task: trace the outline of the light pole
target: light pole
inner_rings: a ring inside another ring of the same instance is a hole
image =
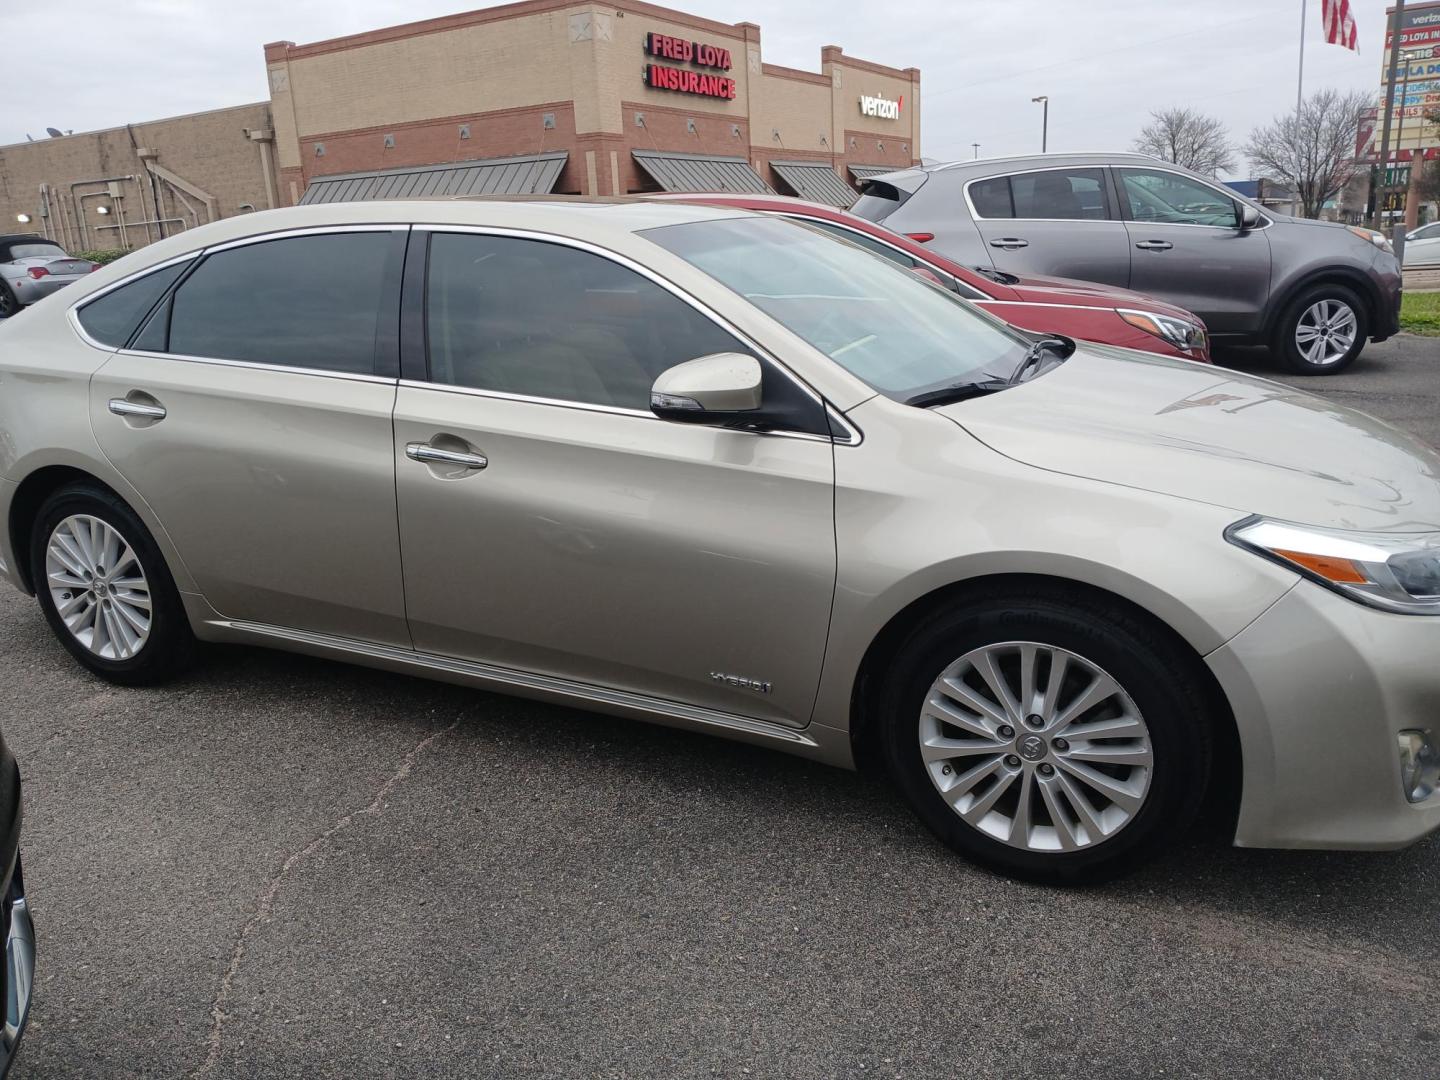
[[[972,143],[973,153],[973,159],[978,159],[978,152],[981,144],[977,142]]]
[[[1042,121],[1042,153],[1046,153],[1048,149],[1048,95],[1041,95],[1032,98],[1032,103],[1041,103],[1043,108]]]

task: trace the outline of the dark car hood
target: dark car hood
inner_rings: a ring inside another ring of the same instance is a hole
[[[1016,388],[939,409],[973,435],[1005,456],[1048,470],[1159,492],[1234,509],[1238,516],[1255,513],[1299,523],[1347,529],[1410,532],[1440,530],[1440,455],[1397,429],[1371,417],[1286,386],[1250,376],[1145,354],[1085,344],[1064,364]]]

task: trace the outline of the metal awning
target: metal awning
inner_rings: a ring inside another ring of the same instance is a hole
[[[664,190],[672,192],[733,192],[774,193],[745,158],[662,152],[636,149],[631,151],[634,159]]]
[[[873,177],[904,170],[904,166],[849,165],[848,170],[857,182]]]
[[[849,207],[858,197],[857,192],[842,180],[830,165],[818,162],[789,162],[771,161],[770,165],[779,176],[802,198],[840,207]]]
[[[441,196],[537,194],[549,194],[568,158],[568,151],[558,151],[543,154],[481,160],[362,173],[316,177],[309,184],[300,200],[301,205],[347,201],[364,201]]]

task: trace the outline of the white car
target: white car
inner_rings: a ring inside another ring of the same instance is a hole
[[[1440,221],[1420,227],[1407,235],[1404,250],[1404,268],[1409,269],[1423,267],[1431,267],[1440,268]]]

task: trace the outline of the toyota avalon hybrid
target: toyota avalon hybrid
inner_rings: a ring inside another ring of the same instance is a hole
[[[295,207],[218,222],[148,246],[0,326],[0,554],[11,582],[33,595],[62,646],[94,674],[122,685],[160,682],[193,660],[196,640],[267,645],[714,733],[840,765],[884,767],[923,822],[959,853],[1011,874],[1061,882],[1109,877],[1170,846],[1206,804],[1228,809],[1239,846],[1393,849],[1439,827],[1440,456],[1371,418],[1270,382],[1179,360],[1018,331],[877,256],[781,218],[686,204],[404,201]]]

